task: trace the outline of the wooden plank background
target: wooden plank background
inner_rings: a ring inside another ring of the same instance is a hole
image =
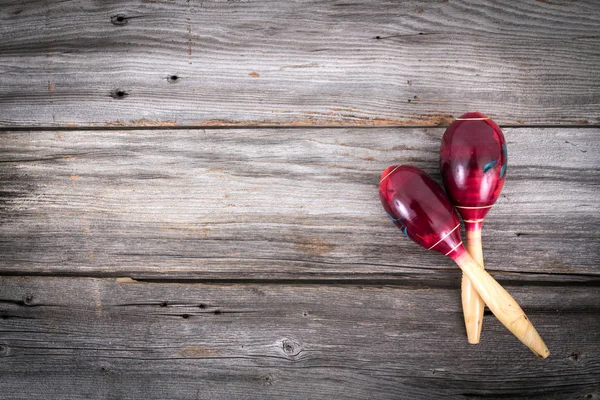
[[[600,3],[595,1],[531,0],[521,2],[460,0],[412,1],[185,1],[181,0],[71,1],[9,0],[0,2],[0,398],[15,399],[557,399],[600,400],[600,111]],[[438,151],[445,126],[465,111],[481,110],[503,125],[509,152],[508,176],[502,195],[487,217],[483,231],[486,266],[521,304],[553,352],[548,360],[538,360],[487,312],[480,345],[467,345],[460,304],[460,270],[447,258],[420,248],[395,231],[378,203],[377,187],[381,171],[388,165],[406,163],[421,167],[439,180]]]
[[[118,131],[81,131],[7,132],[0,134],[1,185],[4,195],[4,204],[0,268],[4,271],[32,273],[176,277],[289,279],[442,278],[455,277],[459,270],[451,260],[418,247],[395,230],[382,210],[377,193],[380,174],[388,165],[410,163],[421,167],[438,177],[438,154],[443,128],[365,130],[355,129]],[[597,165],[600,143],[600,129],[548,129],[514,128],[505,130],[510,153],[507,184],[484,226],[487,266],[511,279],[539,280],[598,280],[600,174]]]
[[[600,124],[600,9],[596,0],[511,1],[505,0],[361,1],[357,2],[321,0],[299,1],[146,1],[130,0],[59,2],[9,0],[0,5],[0,105],[0,126],[284,125],[446,125],[467,110],[480,110],[503,124],[522,125],[536,124],[595,125]]]
[[[316,398],[373,399],[408,398],[417,399],[517,397],[524,392],[530,398],[575,399],[597,394],[600,350],[599,292],[582,287],[547,286],[511,288],[556,355],[542,362],[531,354],[494,318],[487,317],[480,346],[469,345],[464,338],[459,291],[454,288],[407,288],[388,286],[243,284],[239,285],[140,283],[112,279],[0,277],[5,299],[0,301],[0,314],[3,327],[0,336],[0,386],[15,399],[47,398],[68,392],[72,398],[102,399],[113,398],[182,399],[245,399]],[[445,356],[451,347],[453,357]],[[424,319],[424,304],[428,310]]]

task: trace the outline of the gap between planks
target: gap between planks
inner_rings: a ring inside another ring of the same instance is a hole
[[[200,130],[204,129],[217,130],[221,130],[236,129],[241,130],[276,129],[361,129],[369,130],[374,129],[414,129],[437,128],[446,128],[450,125],[365,125],[361,126],[351,125],[175,125],[171,126],[157,125],[151,125],[129,126],[125,125],[123,126],[36,126],[25,127],[21,126],[7,127],[0,127],[0,133],[7,132],[62,131],[68,132],[73,131],[133,131],[156,130],[166,129],[171,130]],[[519,125],[507,124],[505,125],[498,125],[502,128],[519,129],[553,129],[557,128],[572,129],[576,129],[589,128],[593,129],[600,128],[600,124],[576,124],[572,125],[556,124],[537,124]]]
[[[16,278],[21,277],[57,278],[64,279],[114,279],[119,283],[145,284],[228,285],[251,285],[255,284],[270,285],[303,286],[309,285],[316,286],[396,287],[421,289],[425,288],[446,289],[458,289],[460,285],[460,275],[458,271],[456,279],[448,278],[395,278],[391,277],[373,278],[280,278],[217,278],[183,277],[126,276],[101,272],[92,274],[86,273],[9,273],[0,272],[0,277]],[[540,281],[533,278],[529,279],[514,280],[496,277],[496,280],[506,287],[522,287],[526,286],[545,287],[600,287],[600,276],[589,274],[570,274],[567,278],[580,277],[589,279],[582,281],[572,280]],[[515,273],[507,271],[500,272],[510,275]],[[491,271],[492,275],[497,275],[498,272]],[[546,275],[532,273],[528,275]]]

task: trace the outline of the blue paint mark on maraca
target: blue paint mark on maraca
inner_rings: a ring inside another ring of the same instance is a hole
[[[508,157],[507,154],[507,148],[505,144],[503,144],[502,147],[504,154],[505,158],[505,162],[501,169],[500,174],[500,179],[502,179],[505,173],[507,166]]]
[[[402,221],[399,218],[397,219],[392,216],[388,213],[386,211],[386,214],[390,220],[394,223]]]
[[[390,220],[394,223],[401,222],[401,219],[399,218],[394,218],[393,216],[386,212],[386,214]],[[405,227],[398,227],[403,234],[408,237],[407,230],[407,228]]]
[[[483,172],[486,173],[498,162],[495,160],[493,161],[491,161],[485,164],[483,168]]]

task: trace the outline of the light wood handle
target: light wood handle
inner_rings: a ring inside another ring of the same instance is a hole
[[[463,273],[461,287],[463,312],[468,341],[471,345],[479,343],[481,334],[484,311],[484,302],[466,274]],[[481,229],[475,230],[467,230],[467,250],[476,262],[482,267],[484,267],[481,240]]]
[[[488,273],[466,252],[455,259],[456,262],[467,276],[485,302],[488,307],[501,323],[513,333],[516,337],[533,351],[537,355],[542,358],[548,357],[550,353],[547,347],[540,336],[519,305],[501,285]]]

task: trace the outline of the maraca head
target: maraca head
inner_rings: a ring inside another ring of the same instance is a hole
[[[428,175],[423,171],[417,168],[409,166],[390,166],[383,172],[379,190],[381,202],[388,216],[403,233],[418,244],[427,249],[436,251],[454,258],[466,251],[462,245],[458,215],[441,187]]]
[[[504,183],[507,164],[507,154],[504,136],[499,126],[485,115],[475,112],[463,114],[446,129],[443,137],[440,153],[440,165],[443,182],[449,197],[463,217],[468,228],[470,223],[480,224],[487,213],[499,196]]]

